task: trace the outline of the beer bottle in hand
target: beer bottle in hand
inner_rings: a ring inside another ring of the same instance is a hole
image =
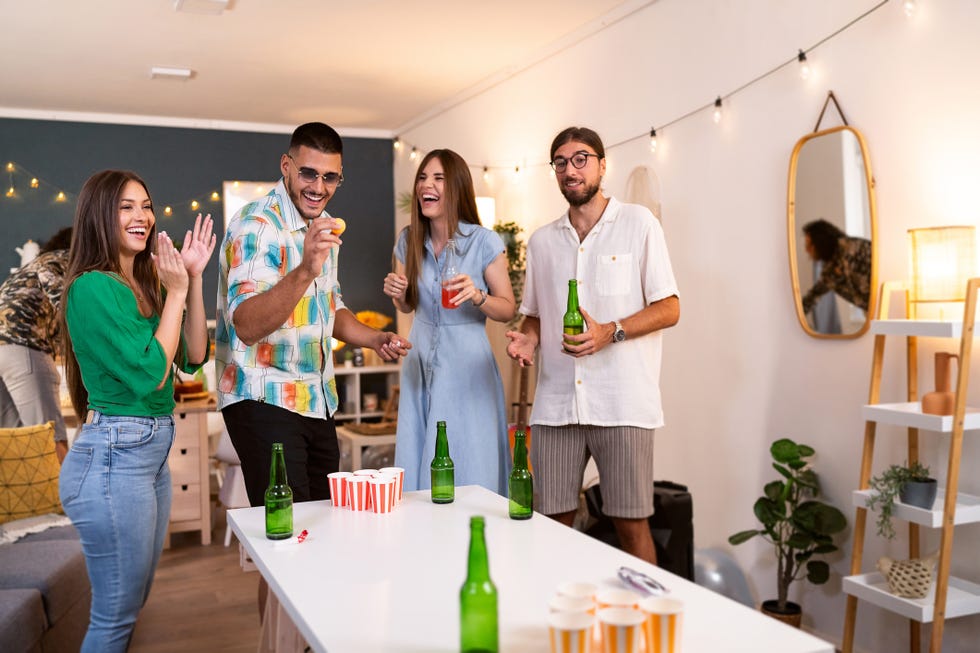
[[[269,485],[264,495],[266,530],[266,538],[274,540],[286,539],[292,536],[293,530],[293,496],[291,488],[288,484],[282,443],[273,443],[272,456]]]
[[[571,278],[568,282],[569,290],[568,288],[567,310],[563,317],[563,333],[567,335],[574,335],[581,334],[584,330],[584,319],[579,309],[579,301],[577,287],[577,280]],[[577,344],[564,338],[564,343],[568,345],[573,345]]]
[[[514,441],[514,455],[513,468],[509,478],[508,486],[509,500],[509,516],[513,519],[523,520],[531,518],[533,513],[533,480],[527,465],[527,458],[526,435],[524,430],[519,429],[515,432]]]
[[[497,590],[489,576],[488,556],[484,531],[485,521],[483,516],[473,516],[470,520],[470,540],[467,576],[460,590],[460,651],[468,653],[498,652],[498,611]]]
[[[449,448],[445,421],[437,421],[437,434],[435,448],[435,454],[430,467],[431,477],[431,498],[434,503],[450,503],[454,501],[454,464],[449,455]]]

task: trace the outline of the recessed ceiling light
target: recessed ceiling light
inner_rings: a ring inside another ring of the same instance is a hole
[[[153,66],[151,69],[151,79],[167,79],[188,80],[192,78],[194,73],[191,69],[174,67]]]
[[[230,0],[174,0],[174,10],[190,13],[216,15],[220,15],[228,6]]]

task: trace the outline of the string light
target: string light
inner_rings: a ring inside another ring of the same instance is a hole
[[[916,7],[916,0],[903,0],[903,8],[905,13],[907,17],[911,17],[915,13]]]
[[[402,147],[402,143],[399,137],[396,136],[393,141],[393,149],[397,151],[400,151]]]
[[[220,195],[217,191],[213,191],[210,197],[211,201],[220,201]]]
[[[6,165],[6,170],[9,172],[13,172],[15,169],[14,163],[10,162]]]
[[[722,100],[719,95],[714,102],[713,119],[714,123],[719,123],[721,119],[722,111]]]
[[[482,176],[485,183],[490,181],[490,174],[488,166],[484,166],[483,168],[483,172]]]
[[[33,177],[30,182],[30,187],[35,189],[39,187],[39,180],[35,177]]]
[[[171,206],[165,206],[163,212],[165,216],[172,216],[173,212],[173,210]]]
[[[58,202],[65,202],[67,199],[66,195],[63,191],[59,191],[55,199]]]
[[[190,207],[192,211],[194,211],[198,210],[199,206],[199,202],[196,200],[192,200],[190,204]]]
[[[11,198],[15,197],[15,188],[12,186],[7,190],[6,195],[7,198]]]
[[[410,153],[410,157],[409,157],[411,161],[414,161],[418,159],[419,155],[417,148],[413,146]]]
[[[650,132],[650,146],[651,152],[656,152],[657,146],[657,133],[655,128],[651,127]]]
[[[804,51],[800,48],[798,55],[798,60],[800,68],[800,75],[803,80],[809,79],[811,72],[807,57]]]

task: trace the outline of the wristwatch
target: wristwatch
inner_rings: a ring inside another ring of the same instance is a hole
[[[481,289],[480,291],[481,297],[479,302],[472,301],[473,306],[478,308],[483,306],[486,302],[488,298],[488,294]]]
[[[623,342],[626,338],[626,334],[620,322],[615,320],[614,325],[615,329],[613,337],[613,342]]]

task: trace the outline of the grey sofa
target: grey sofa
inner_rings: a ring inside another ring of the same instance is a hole
[[[46,653],[76,653],[80,648],[88,625],[91,596],[91,589],[77,532],[71,525],[53,528],[26,536],[12,543],[0,545],[0,651],[7,653],[35,652]]]

